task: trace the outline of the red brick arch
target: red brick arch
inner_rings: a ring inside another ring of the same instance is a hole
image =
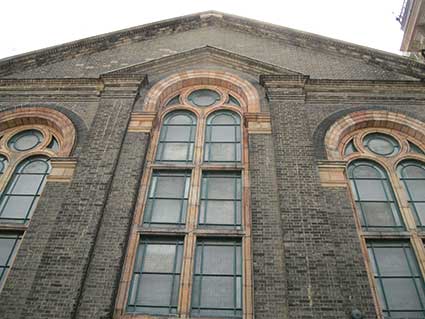
[[[69,156],[74,146],[76,138],[76,133],[74,125],[69,118],[62,113],[56,110],[44,107],[28,107],[24,108],[18,108],[5,111],[0,113],[0,132],[18,126],[35,124],[44,125],[52,128],[59,135],[57,137],[60,143],[61,147],[57,155],[60,156]]]
[[[330,128],[326,134],[325,139],[325,144],[327,156],[329,160],[342,160],[342,159],[339,149],[341,142],[346,135],[358,129],[367,128],[384,128],[401,132],[406,134],[423,145],[425,142],[425,123],[402,114],[388,111],[361,111],[357,112],[354,112],[336,121]]]

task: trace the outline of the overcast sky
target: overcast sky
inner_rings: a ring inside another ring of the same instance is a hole
[[[117,1],[81,0],[14,0],[10,1],[2,1],[1,7],[0,30],[1,41],[0,48],[0,58],[6,57],[83,38],[152,22],[207,10],[216,10],[318,34],[395,53],[399,53],[402,36],[399,23],[395,20],[401,9],[403,0],[263,0],[256,1],[220,0],[121,0]]]

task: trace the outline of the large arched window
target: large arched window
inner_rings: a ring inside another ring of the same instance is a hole
[[[196,132],[196,117],[191,112],[183,111],[171,112],[165,117],[163,125],[161,129],[156,158],[156,162],[192,162],[193,158],[195,134]]]
[[[359,123],[359,129],[351,129],[343,138],[338,150],[340,158],[348,162],[347,173],[358,222],[358,229],[363,249],[367,256],[369,276],[374,287],[373,292],[380,313],[378,318],[425,318],[425,292],[424,275],[425,265],[422,256],[425,254],[422,229],[425,221],[425,167],[422,163],[425,158],[423,151],[425,145],[415,138],[414,132],[410,135],[395,129],[396,125],[391,125],[393,129],[366,127]],[[351,119],[344,123],[354,123]],[[373,123],[377,122],[375,117]]]
[[[137,226],[133,230],[126,267],[129,271],[123,275],[125,284],[120,289],[119,313],[125,318],[129,313],[136,317],[162,315],[188,317],[213,317],[252,318],[251,304],[246,303],[251,293],[250,276],[244,263],[249,260],[250,249],[247,176],[243,153],[243,130],[241,126],[245,105],[238,94],[226,88],[207,85],[199,85],[180,89],[163,99],[161,106],[166,114],[153,134],[151,149],[143,179],[135,219]]]
[[[394,194],[386,173],[382,167],[371,161],[358,160],[351,163],[348,168],[348,173],[355,203],[361,222],[361,226],[366,230],[399,230],[404,229],[404,225],[400,215],[398,205],[395,199]]]
[[[56,156],[60,149],[60,143],[58,139],[59,133],[54,129],[45,125],[39,125],[33,124],[13,127],[0,132],[0,290],[4,284],[8,273],[11,267],[22,237],[29,223],[41,194],[50,170],[50,158]]]
[[[236,113],[228,111],[219,111],[210,115],[207,120],[207,124],[205,136],[204,156],[204,160],[208,162],[241,162],[241,141],[240,118]]]

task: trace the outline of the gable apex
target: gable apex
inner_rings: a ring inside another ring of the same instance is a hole
[[[278,41],[291,45],[363,61],[368,64],[378,66],[383,69],[420,79],[425,79],[425,65],[409,59],[390,53],[302,31],[216,11],[202,12],[152,23],[88,38],[40,50],[27,53],[0,60],[0,76],[6,76],[20,71],[27,70],[46,65],[119,47],[130,43],[141,42],[159,37],[201,28],[215,26],[227,28],[240,32],[248,33],[251,35]]]

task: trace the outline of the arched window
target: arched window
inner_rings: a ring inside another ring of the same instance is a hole
[[[241,162],[241,138],[240,117],[236,113],[228,111],[218,111],[210,115],[207,120],[207,124],[205,136],[204,159],[207,162]]]
[[[124,296],[120,304],[122,317],[141,315],[169,315],[183,317],[225,317],[242,318],[244,312],[251,314],[250,306],[244,303],[244,297],[251,295],[250,280],[245,263],[250,257],[250,239],[246,234],[250,232],[247,209],[247,174],[243,160],[241,116],[244,112],[244,104],[239,101],[240,96],[226,88],[204,85],[199,85],[170,92],[168,98],[164,98],[161,106],[167,111],[173,109],[164,118],[162,125],[153,135],[159,134],[158,145],[151,144],[151,150],[156,148],[156,155],[150,152],[140,191],[135,220],[138,225],[132,232],[129,256],[126,263],[129,270],[124,281],[127,285],[121,287],[120,294]]]
[[[371,161],[358,160],[351,163],[348,168],[348,174],[356,207],[360,217],[361,225],[365,230],[399,230],[404,228],[404,227],[394,195],[392,188],[388,180],[388,176],[382,167]]]
[[[62,135],[55,129],[42,124],[29,124],[12,127],[0,132],[0,152],[5,155],[0,154],[0,280],[0,289],[2,288],[15,257],[22,237],[29,224],[51,169],[50,158],[56,156],[61,150],[61,145],[64,145],[64,140],[58,137]],[[20,123],[32,123],[30,119],[20,120]]]
[[[416,223],[418,227],[425,227],[425,165],[420,162],[412,160],[407,160],[400,163],[397,170],[407,195],[407,199],[411,210],[414,216]]]
[[[49,159],[44,156],[37,156],[25,159],[16,168],[5,190],[0,198],[0,222],[5,223],[24,223],[28,222],[35,208],[40,195],[46,182],[46,178],[50,171]]]
[[[347,174],[359,226],[358,230],[363,250],[367,255],[367,268],[373,287],[372,291],[380,311],[379,318],[425,318],[425,290],[424,273],[425,265],[423,257],[425,253],[423,228],[425,221],[425,165],[421,163],[425,161],[423,140],[416,137],[423,133],[414,131],[413,127],[420,128],[419,124],[404,116],[406,129],[401,130],[402,124],[388,121],[399,118],[396,114],[375,111],[370,113],[363,112],[338,121],[328,133],[327,151],[331,158],[348,161]],[[332,147],[339,138],[340,143],[336,148]],[[381,127],[368,127],[368,125],[381,125]]]
[[[191,112],[183,111],[171,112],[166,116],[160,133],[160,137],[156,157],[156,162],[192,162],[193,159],[194,143],[196,131],[196,117]]]

